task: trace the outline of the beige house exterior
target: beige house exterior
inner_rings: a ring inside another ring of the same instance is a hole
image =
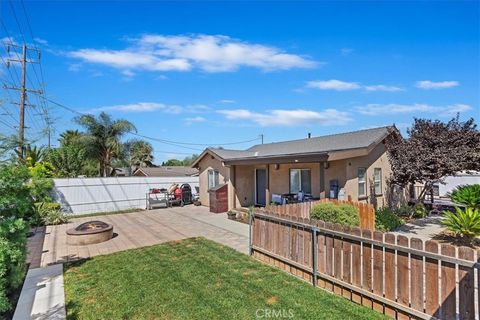
[[[261,206],[284,197],[295,196],[301,191],[314,199],[325,198],[340,198],[371,203],[379,207],[387,205],[388,183],[391,171],[384,141],[389,134],[399,134],[395,127],[383,127],[341,134],[254,146],[247,150],[206,149],[192,166],[199,169],[199,194],[202,205],[209,206],[209,189],[220,184],[228,184],[228,210],[242,207]]]

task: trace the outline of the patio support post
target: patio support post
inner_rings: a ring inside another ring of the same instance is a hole
[[[254,217],[254,212],[250,212],[252,213],[249,216],[249,255],[251,255],[253,254],[252,245],[252,225]]]
[[[324,162],[320,162],[319,165],[319,180],[320,178],[319,184],[320,192],[319,196],[322,200],[322,198],[326,198],[325,189],[325,164]]]
[[[317,268],[318,264],[317,247],[317,233],[318,229],[314,227],[313,227],[311,231],[312,231],[312,276],[312,280],[314,288],[317,284]]]

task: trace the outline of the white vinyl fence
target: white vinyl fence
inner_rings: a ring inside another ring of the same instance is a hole
[[[473,172],[470,174],[464,173],[460,173],[455,176],[450,176],[443,179],[444,183],[439,185],[439,196],[445,196],[455,188],[460,185],[480,184],[480,172]]]
[[[106,212],[123,210],[135,208],[146,208],[146,194],[150,188],[167,188],[174,183],[182,184],[187,183],[192,187],[192,193],[196,193],[196,187],[198,187],[198,177],[109,177],[107,178],[82,178],[60,179],[54,179],[55,185],[54,192],[57,201],[62,204],[62,208],[67,212],[74,215],[79,215],[100,212]]]

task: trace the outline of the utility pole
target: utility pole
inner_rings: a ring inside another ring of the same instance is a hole
[[[260,134],[261,140],[261,144],[264,144],[264,134]]]
[[[21,46],[13,44],[7,44],[7,51],[10,52],[10,48],[22,48],[22,56],[18,59],[7,59],[7,67],[10,67],[10,62],[16,62],[21,64],[22,71],[20,87],[8,87],[4,84],[4,89],[16,90],[20,91],[19,115],[19,119],[18,136],[19,139],[18,152],[20,158],[23,159],[24,154],[25,136],[25,108],[28,104],[26,103],[27,97],[27,92],[42,94],[42,90],[38,90],[26,89],[27,63],[38,63],[38,61],[31,60],[27,60],[28,50],[36,51],[38,55],[38,59],[40,59],[40,51],[37,49],[30,48],[25,44],[21,45]]]

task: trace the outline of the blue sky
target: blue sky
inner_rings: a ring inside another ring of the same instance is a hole
[[[132,120],[140,134],[167,140],[204,144],[204,146],[163,144],[152,140],[157,163],[172,157],[182,158],[190,152],[197,153],[206,146],[255,139],[262,133],[266,142],[303,138],[310,132],[314,136],[393,124],[403,130],[417,117],[447,120],[460,111],[462,118],[480,118],[480,24],[479,2],[386,2],[272,2],[163,2],[25,1],[36,43],[43,50],[42,61],[47,97],[81,112],[99,113],[102,109],[115,117]],[[50,104],[56,134],[75,127],[72,113]],[[1,16],[13,40],[21,43],[21,35],[8,3],[2,2]],[[13,2],[28,43],[29,36],[20,2]],[[228,147],[246,148],[258,141]],[[15,105],[5,105],[16,118]],[[12,117],[2,116],[6,123],[15,122]],[[36,130],[32,122],[29,134],[33,137]],[[4,69],[0,75],[8,81],[8,74]],[[0,28],[0,37],[7,37],[6,31]],[[3,124],[2,131],[10,129]]]

